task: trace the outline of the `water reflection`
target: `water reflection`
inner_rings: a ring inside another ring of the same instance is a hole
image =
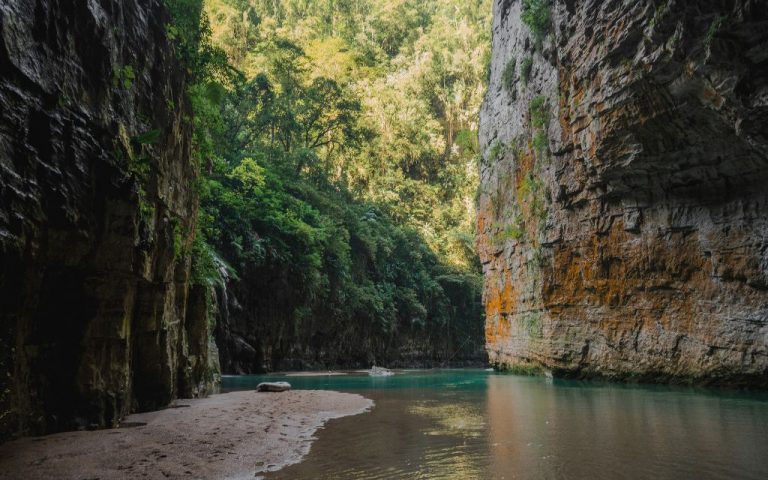
[[[502,377],[490,377],[488,384],[488,407],[491,442],[497,445],[492,451],[492,471],[495,478],[621,478],[768,478],[768,403],[755,399],[736,399],[665,389],[624,388],[556,382],[552,385],[531,382],[513,385]]]
[[[442,435],[475,438],[484,436],[487,426],[485,418],[481,411],[475,406],[461,402],[449,403],[433,400],[415,402],[407,411],[412,414],[420,415],[430,418],[435,423],[437,428],[423,432],[428,435]]]
[[[768,403],[765,396],[705,392],[688,389],[633,387],[500,375],[479,371],[441,371],[437,372],[413,372],[384,381],[365,378],[327,378],[299,382],[301,388],[326,388],[359,392],[377,401],[372,413],[336,420],[318,434],[319,438],[305,462],[267,476],[279,479],[449,479],[602,479],[635,478],[671,479],[690,478],[768,478]]]

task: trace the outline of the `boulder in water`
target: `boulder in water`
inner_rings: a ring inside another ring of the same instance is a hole
[[[373,366],[369,372],[370,377],[371,376],[390,376],[395,375],[393,374],[395,373],[388,369],[381,367]]]
[[[287,382],[262,382],[257,385],[256,390],[259,392],[282,392],[286,391],[291,390],[291,385]]]

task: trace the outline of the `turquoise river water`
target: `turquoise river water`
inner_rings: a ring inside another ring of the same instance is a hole
[[[603,479],[768,479],[768,395],[661,386],[637,386],[571,381],[500,374],[482,370],[418,370],[401,372],[391,377],[372,377],[357,372],[341,376],[289,377],[282,375],[225,377],[223,390],[253,389],[261,381],[288,381],[297,389],[325,389],[358,393],[374,400],[377,405],[368,413],[331,421],[319,433],[305,461],[265,477],[269,479]]]

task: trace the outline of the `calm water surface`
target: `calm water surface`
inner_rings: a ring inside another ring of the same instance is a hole
[[[251,389],[260,381],[288,380],[297,389],[326,389],[359,393],[376,401],[374,409],[366,414],[334,420],[320,431],[308,457],[301,463],[266,476],[270,479],[617,479],[768,479],[768,396],[667,387],[645,387],[556,380],[498,374],[480,370],[406,371],[392,377],[371,377],[364,375],[310,377],[260,376],[226,377],[223,383],[224,390]]]

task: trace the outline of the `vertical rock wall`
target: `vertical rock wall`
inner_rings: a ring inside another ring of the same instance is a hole
[[[185,73],[178,63],[165,32],[170,19],[160,0],[7,0],[0,3],[0,265],[0,393],[0,434],[44,432],[90,425],[111,425],[131,409],[148,409],[166,404],[175,396],[205,394],[212,378],[208,363],[207,297],[189,286],[189,252],[198,202],[194,187],[196,176],[190,157],[191,128],[189,103],[185,95]]]
[[[478,245],[483,263],[487,347],[492,362],[499,367],[524,370],[546,368],[563,375],[711,382],[768,387],[768,86],[768,4],[761,0],[604,0],[552,0],[549,21],[541,41],[521,19],[521,1],[495,1],[491,84],[481,115],[482,167]]]

